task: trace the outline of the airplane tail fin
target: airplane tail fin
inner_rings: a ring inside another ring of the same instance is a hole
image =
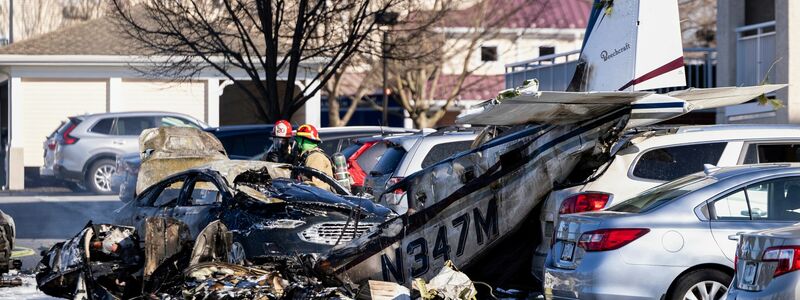
[[[578,65],[567,91],[636,91],[686,85],[683,63],[683,53],[677,0],[642,1],[638,0],[595,0],[586,31]]]

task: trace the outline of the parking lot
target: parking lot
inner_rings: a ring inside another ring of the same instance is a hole
[[[11,196],[7,195],[0,195],[0,210],[14,216],[17,228],[16,246],[32,249],[34,254],[22,258],[22,273],[31,273],[41,259],[40,251],[48,249],[54,244],[62,241],[73,236],[91,220],[98,222],[110,222],[110,212],[122,205],[117,196],[101,196],[69,193],[65,192],[55,193],[49,192],[42,195]],[[29,299],[52,299],[35,289],[35,280],[29,276],[25,276],[25,287],[0,288],[0,299],[18,299],[22,297]]]

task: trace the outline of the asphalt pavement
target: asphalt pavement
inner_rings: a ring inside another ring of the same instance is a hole
[[[40,258],[39,253],[41,249],[47,249],[57,242],[73,237],[90,221],[97,223],[112,223],[112,212],[123,204],[117,196],[75,195],[67,193],[61,195],[54,195],[0,196],[0,210],[12,216],[15,222],[17,231],[16,238],[16,246],[34,249],[35,255],[22,258],[24,270],[34,269]]]

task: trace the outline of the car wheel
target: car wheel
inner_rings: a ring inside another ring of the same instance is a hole
[[[676,300],[712,300],[725,299],[728,286],[732,279],[731,275],[721,271],[712,269],[696,270],[686,274],[680,278],[672,294],[671,299]]]
[[[84,185],[91,191],[98,194],[113,194],[111,186],[111,177],[114,173],[116,168],[115,161],[108,159],[100,159],[91,165],[87,172]]]

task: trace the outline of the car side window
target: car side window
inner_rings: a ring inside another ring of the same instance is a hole
[[[745,220],[768,221],[790,221],[795,222],[800,221],[800,177],[789,177],[769,180],[750,185],[715,201],[710,205],[713,209],[713,220]]]
[[[165,116],[160,118],[160,122],[159,126],[166,126],[171,127],[169,126],[180,127],[189,127],[198,128],[198,126],[194,123],[187,120],[183,118],[170,116]]]
[[[138,136],[143,130],[156,127],[153,117],[124,117],[122,118],[118,118],[115,126],[112,131],[112,134],[116,135],[131,136]]]
[[[743,163],[744,164],[770,163],[789,162],[800,162],[800,143],[782,144],[768,143],[770,144],[748,144]]]
[[[320,144],[320,148],[328,154],[331,155],[348,147],[352,143],[352,139],[349,137],[343,137],[341,138],[323,139],[324,143]],[[340,145],[341,142],[341,147]]]
[[[715,220],[750,220],[750,211],[747,202],[747,196],[744,190],[742,189],[714,201],[712,204]]]
[[[668,181],[676,179],[683,176],[704,170],[704,164],[717,164],[726,146],[725,142],[712,143],[685,145],[661,148],[650,150],[641,155],[633,169],[632,175],[639,178],[663,181]]]
[[[460,141],[458,142],[454,142],[444,143],[433,146],[421,163],[421,166],[423,169],[450,157],[455,154],[469,149],[473,141]]]
[[[750,204],[751,214],[753,220],[792,221],[800,221],[800,177],[787,177],[768,181],[753,185],[748,186],[747,191]]]
[[[154,194],[150,206],[159,207],[173,207],[177,205],[177,201],[180,195],[180,193],[184,185],[185,181],[183,178],[181,178],[166,184],[158,191]]]
[[[190,196],[188,198],[185,205],[190,206],[201,206],[212,205],[222,201],[221,194],[218,188],[211,179],[205,176],[199,176],[193,183],[191,187],[187,191]]]
[[[110,134],[112,127],[114,119],[115,118],[107,118],[101,120],[94,124],[95,125],[91,128],[90,132],[102,134]]]

